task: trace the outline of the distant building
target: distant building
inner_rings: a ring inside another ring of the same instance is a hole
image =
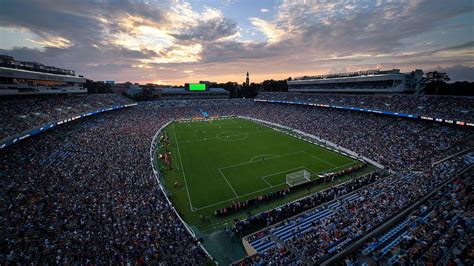
[[[115,81],[111,80],[107,80],[106,82],[105,80],[105,83],[110,85],[113,86],[115,85]]]
[[[230,98],[230,93],[226,90],[222,88],[210,88],[205,91],[190,91],[183,88],[171,87],[166,88],[155,88],[152,93],[154,99],[166,100],[170,99],[174,100],[185,99],[213,99],[226,98]]]
[[[249,75],[249,72],[247,72],[246,77],[246,84],[245,82],[246,86],[248,86],[250,85]]]
[[[142,94],[143,90],[138,84],[130,84],[127,88],[127,95],[129,95],[131,97],[135,97],[140,94]]]
[[[35,62],[24,62],[15,60],[12,56],[0,55],[0,96],[30,95],[51,94],[68,94],[87,93],[87,90],[84,86],[86,79],[80,76],[76,76],[74,71],[45,65]]]
[[[391,70],[371,70],[355,72],[323,75],[298,77],[287,81],[288,87],[288,91],[293,92],[307,92],[330,93],[408,93],[423,94],[424,90],[423,70],[416,70],[410,73],[400,73],[399,69]]]
[[[128,89],[130,85],[134,85],[133,84],[129,82],[124,82],[126,83],[116,83],[111,87],[114,92],[118,94],[126,94]]]

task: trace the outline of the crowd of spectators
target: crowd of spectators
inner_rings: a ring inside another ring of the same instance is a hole
[[[158,129],[173,116],[194,116],[194,110],[189,108],[162,108],[160,112],[152,114],[135,107],[87,118],[65,125],[6,148],[0,155],[0,225],[0,264],[139,264],[150,263],[181,264],[202,264],[208,259],[180,222],[162,194],[151,169],[149,151],[152,138]]]
[[[467,173],[462,177],[445,186],[420,207],[409,214],[406,221],[396,226],[395,230],[391,230],[390,237],[381,236],[380,239],[376,238],[370,241],[364,250],[370,250],[370,252],[362,253],[359,258],[360,261],[366,261],[393,264],[398,263],[404,265],[413,262],[423,265],[435,265],[442,261],[452,260],[458,265],[463,265],[468,259],[472,264],[473,258],[467,256],[463,258],[455,256],[452,247],[471,229],[474,224],[474,213],[472,207],[473,196],[471,192],[474,184],[472,178],[472,171]]]
[[[152,138],[158,129],[171,119],[197,117],[202,109],[211,115],[242,115],[277,123],[310,133],[335,143],[381,163],[396,171],[420,169],[429,170],[432,163],[472,145],[472,129],[444,126],[368,114],[318,108],[260,103],[249,100],[230,100],[175,101],[143,103],[138,106],[86,118],[63,125],[43,134],[23,140],[3,150],[0,154],[0,224],[0,263],[5,264],[137,264],[157,262],[172,264],[202,264],[208,259],[195,241],[187,232],[161,193],[151,170],[149,151]],[[392,186],[379,182],[363,190],[364,198],[354,203],[346,203],[340,214],[333,216],[340,220],[328,220],[325,225],[351,224],[356,218],[366,222],[363,228],[357,222],[350,232],[342,231],[344,237],[355,237],[402,208],[434,187],[445,177],[439,173],[438,167],[423,178],[416,178],[413,182]],[[40,124],[111,105],[129,103],[129,100],[116,96],[87,95],[83,98],[30,100],[2,103],[1,125],[5,136]],[[281,208],[270,215],[255,216],[255,221],[271,224],[276,221],[375,181],[376,177],[372,176],[310,197],[296,205]],[[290,241],[295,250],[317,260],[322,254],[322,246],[310,246],[312,242],[305,233]],[[278,254],[276,262],[284,263],[293,252],[283,246],[272,250],[272,254]],[[20,124],[14,116],[23,112],[29,117],[43,114],[46,118]],[[366,212],[372,209],[379,210],[380,202],[385,202],[390,206],[375,217]],[[326,228],[315,227],[313,233]],[[382,199],[380,194],[391,195]],[[339,225],[334,230],[344,230]],[[361,210],[357,214],[351,210]]]
[[[278,207],[274,209],[253,215],[250,215],[246,218],[242,220],[235,220],[233,229],[236,233],[247,232],[255,228],[260,228],[280,222],[288,218],[298,214],[349,193],[374,182],[375,182],[381,178],[381,174],[375,172],[351,180],[339,185],[330,187],[330,188],[308,196],[296,201]]]
[[[472,109],[474,105],[474,97],[436,96],[396,95],[359,95],[337,94],[319,94],[297,93],[273,93],[263,92],[258,95],[257,99],[290,101],[294,101],[332,105],[370,109],[426,116],[430,117],[474,122],[474,113]]]
[[[277,247],[273,247],[267,250],[265,254],[257,254],[254,256],[249,256],[238,262],[237,265],[243,266],[248,265],[304,265],[302,261],[297,258],[296,256],[283,246],[277,244]]]
[[[414,175],[409,178],[402,178],[395,176],[385,178],[358,191],[359,196],[354,200],[341,200],[336,207],[322,206],[286,221],[284,223],[296,224],[291,231],[292,236],[286,240],[278,231],[281,225],[275,225],[248,237],[249,242],[259,238],[274,238],[282,246],[291,251],[286,253],[286,258],[293,257],[297,260],[306,260],[305,263],[319,264],[344,248],[351,243],[383,223],[432,191],[448,179],[455,177],[458,172],[472,164],[465,156],[458,156],[436,165],[431,171],[418,175]],[[317,222],[312,222],[310,227],[304,230],[297,225],[313,214],[322,213],[329,208],[332,214],[327,215]],[[266,252],[257,253],[260,261],[267,262],[273,261],[275,254]],[[425,237],[433,239],[434,235],[425,233]]]
[[[331,181],[340,176],[349,174],[363,168],[367,164],[363,163],[362,164],[352,167],[333,173],[328,173],[323,177],[317,179],[310,182],[306,182],[292,187],[288,187],[283,189],[279,191],[272,192],[268,194],[255,197],[252,199],[241,202],[235,202],[228,206],[224,208],[215,211],[215,216],[224,216],[228,214],[232,213],[244,208],[247,208],[248,206],[260,204],[267,201],[271,201],[277,198],[282,198],[293,191],[296,187],[296,189],[300,188],[309,184],[319,184],[331,182]],[[353,186],[349,184],[345,184],[344,188],[335,187],[331,189],[341,190],[349,188]],[[369,179],[371,175],[358,179],[360,184],[364,179]],[[236,226],[235,231],[240,231]],[[266,213],[263,213],[264,216],[267,216]],[[353,184],[357,184],[355,181]],[[271,214],[270,216],[267,218],[271,218]]]
[[[469,264],[474,264],[474,230],[471,225],[471,228],[466,231],[464,236],[457,242],[455,244],[448,252],[446,258],[441,261],[448,265],[460,265],[464,261],[465,266]]]
[[[38,127],[46,123],[55,122],[88,112],[115,105],[122,105],[132,103],[129,99],[116,94],[88,94],[84,95],[70,95],[38,96],[26,98],[4,99],[0,100],[0,140],[15,135],[24,131]]]

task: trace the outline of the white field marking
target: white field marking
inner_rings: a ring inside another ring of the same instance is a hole
[[[253,192],[242,195],[239,196],[241,197],[235,197],[212,204],[203,207],[197,208],[191,211],[193,212],[208,208],[227,202],[240,198],[253,194],[266,190],[272,189],[272,188],[280,186],[286,184],[286,182],[285,182],[278,184],[267,188],[258,190]],[[334,169],[346,166],[357,163],[357,161],[350,163],[333,168],[329,169],[319,172],[315,173],[310,169],[304,166],[305,167],[294,168],[296,169],[305,168],[314,175],[317,175],[325,172],[330,171]],[[292,170],[287,170],[290,171]]]
[[[276,175],[281,174],[287,172],[293,171],[298,169],[302,169],[302,168],[306,170],[306,167],[304,166],[300,166],[302,167],[299,167],[291,169],[288,170],[275,173],[259,177],[261,178],[261,179],[271,187],[273,186],[267,181],[266,180],[265,178]]]
[[[269,158],[272,158],[276,156],[277,156],[279,155],[269,154],[261,154],[263,155],[259,155],[252,157],[249,161],[249,162],[253,162],[254,159],[261,157],[268,156],[272,156]]]
[[[345,167],[358,163],[360,161],[356,161],[346,164],[342,165],[329,169],[316,173],[315,172],[316,176],[318,174],[325,173],[332,170],[340,168]]]
[[[195,140],[193,140],[181,141],[180,144],[184,144],[188,143],[197,142],[207,141],[214,140],[222,140],[223,137],[214,137],[212,138],[206,138]],[[271,132],[269,131],[256,131],[254,132],[246,132],[230,135],[228,136],[233,136],[231,137],[242,135],[258,134],[262,133]]]
[[[213,122],[215,123],[201,124],[197,123],[193,124],[193,122],[186,122],[186,125],[189,127],[201,127],[216,126],[229,125],[234,124],[238,124],[238,122],[219,123]],[[199,123],[203,123],[205,122],[201,122]],[[208,122],[210,121],[205,121]]]
[[[267,160],[271,160],[277,158],[284,157],[300,153],[304,152],[302,151],[298,151],[300,152],[296,152],[280,155],[273,157],[272,157]],[[247,162],[241,163],[233,165],[222,167],[218,169],[225,169],[234,167],[243,165],[252,163],[254,162],[249,161]]]
[[[334,165],[334,164],[322,159],[315,156],[305,151],[301,151],[304,153],[315,159],[323,162],[331,166],[336,167],[336,165]]]
[[[235,134],[225,135],[226,132],[236,132],[238,131],[233,131],[227,130],[229,131],[225,131],[216,134],[216,138],[219,140],[226,141],[238,141],[245,140],[248,136],[249,133],[245,132],[246,133],[239,133]],[[238,136],[243,136],[243,138],[235,139],[228,140],[229,137],[235,137]],[[255,132],[253,133],[257,133],[259,132]],[[227,139],[225,138],[226,137],[227,137]],[[221,135],[223,136],[220,136]]]
[[[174,125],[174,122],[173,125],[173,131],[177,148],[178,155],[184,180],[187,194],[189,203],[190,205],[191,210],[194,211],[195,208],[192,205],[191,198],[189,192],[188,185],[187,187],[187,182],[184,169],[181,158],[180,153],[179,145],[178,142]]]
[[[222,172],[220,169],[218,169],[221,175],[227,183],[228,185],[234,193],[237,198],[239,197],[239,196],[229,182],[226,177]]]
[[[199,208],[195,208],[192,212],[198,211],[203,209],[215,206],[223,203],[226,202],[234,200],[238,198],[240,198],[253,194],[266,190],[271,189],[269,188],[266,188],[262,189],[245,194],[238,197],[234,197],[220,202],[209,205]],[[283,185],[283,184],[287,184],[284,182],[282,183],[281,183],[271,187],[271,188]]]
[[[261,177],[262,181],[263,181],[267,184],[269,188],[273,186],[266,180],[266,179]]]
[[[246,134],[244,135],[242,136],[244,137],[237,139],[228,139],[229,136],[227,136],[227,139],[221,138],[219,138],[219,140],[227,142],[231,142],[240,141],[247,139],[248,135]],[[233,137],[232,135],[231,137]]]
[[[207,208],[227,202],[233,200],[253,194],[276,187],[286,184],[286,182],[281,183],[276,185],[272,185],[265,181],[270,187],[262,189],[255,191],[242,195],[238,196],[216,203],[199,208],[194,209],[193,212],[196,211]],[[296,168],[285,171],[279,172],[281,173],[303,168],[308,170],[309,172],[313,172],[312,170],[304,166],[302,166],[297,168]],[[273,173],[275,174],[266,175],[268,176],[259,177],[263,180],[264,180],[264,177],[267,177],[273,175],[280,174],[278,173]],[[220,171],[222,175],[224,174]]]

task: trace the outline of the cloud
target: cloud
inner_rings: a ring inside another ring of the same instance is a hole
[[[3,3],[0,12],[0,26],[12,28],[25,29],[37,35],[39,39],[48,40],[52,37],[58,38],[59,37],[68,40],[75,45],[85,45],[102,41],[107,37],[105,33],[108,31],[113,31],[117,26],[115,21],[129,15],[133,15],[152,20],[157,23],[163,21],[164,17],[160,8],[140,2],[124,1],[111,2],[105,1],[95,3],[88,1],[58,1],[50,0],[38,1],[16,0]],[[27,15],[25,15],[25,10],[30,10]],[[107,21],[110,23],[103,23]]]
[[[194,11],[190,4],[186,2],[178,2],[172,10],[170,17],[172,17],[171,22],[172,28],[170,29],[171,33],[171,36],[175,37],[178,41],[195,42],[210,42],[222,39],[236,34],[238,30],[237,25],[233,20],[224,17],[220,10],[206,6],[201,13]]]
[[[237,33],[237,24],[231,20],[221,17],[205,20],[195,25],[185,28],[178,33],[172,34],[172,36],[179,40],[184,41],[204,42],[208,42],[218,40],[227,37],[231,36]]]
[[[345,1],[333,1],[329,2],[315,1],[283,1],[279,8],[277,19],[270,23],[286,32],[289,39],[298,41],[301,46],[314,47],[316,52],[327,55],[328,52],[338,55],[346,55],[354,53],[382,53],[398,49],[403,46],[402,40],[435,28],[451,17],[472,11],[474,7],[467,1],[458,1],[456,5],[447,4],[446,1],[419,1],[409,1],[383,2],[378,6],[372,1],[359,1],[355,4],[349,4]]]
[[[450,78],[450,82],[463,81],[474,81],[474,65],[470,66],[460,65],[453,65],[455,66],[445,67],[437,67],[431,70],[435,71],[447,73]]]
[[[285,33],[282,29],[278,28],[278,26],[272,23],[266,21],[259,18],[251,17],[253,18],[249,18],[249,19],[254,26],[255,26],[257,30],[261,31],[266,37],[269,43],[273,43],[278,42],[281,40]]]
[[[95,79],[111,79],[137,81],[161,80],[174,82],[199,77],[209,76],[203,79],[222,79],[248,71],[259,77],[275,78],[348,69],[353,70],[376,67],[399,68],[410,70],[417,68],[431,69],[435,67],[447,68],[461,65],[469,68],[474,65],[473,39],[445,40],[440,36],[443,31],[465,31],[465,36],[473,36],[469,22],[459,22],[463,15],[472,14],[474,9],[470,0],[459,0],[454,3],[440,0],[421,0],[381,1],[363,0],[354,2],[340,1],[304,1],[282,0],[278,6],[271,6],[272,16],[263,18],[253,17],[240,21],[230,18],[215,6],[194,6],[183,0],[151,0],[147,1],[103,0],[98,2],[66,0],[62,1],[46,0],[5,0],[0,11],[0,27],[21,32],[30,39],[31,47],[0,47],[0,53],[8,54],[23,60],[34,61],[74,69],[79,73]],[[436,34],[426,40],[426,47],[412,44],[429,32]],[[250,22],[256,37],[239,29]],[[224,6],[231,1],[221,1],[219,6]],[[448,24],[452,19],[456,19],[456,25]],[[267,13],[270,9],[262,8],[260,12]]]

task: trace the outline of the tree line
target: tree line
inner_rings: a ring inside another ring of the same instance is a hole
[[[459,81],[452,83],[447,83],[450,81],[450,77],[446,73],[434,71],[426,73],[426,83],[425,94],[432,95],[447,95],[470,96],[474,96],[474,82],[464,81]]]

